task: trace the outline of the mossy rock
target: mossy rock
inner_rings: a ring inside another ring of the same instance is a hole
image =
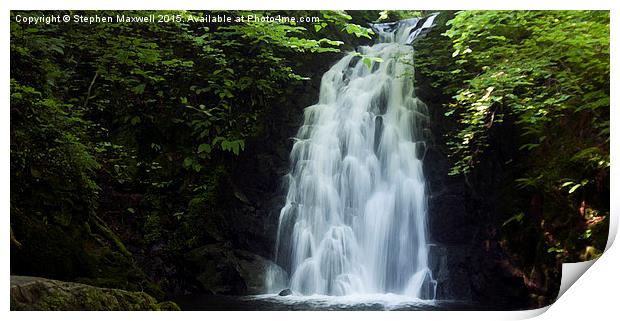
[[[101,288],[83,284],[26,276],[11,276],[10,303],[11,310],[112,310],[120,310],[124,311],[135,310],[181,310],[174,302],[164,302],[158,303],[156,299],[143,292],[132,292],[124,290],[108,288]]]
[[[163,301],[165,302],[158,303],[158,310],[163,311],[176,311],[180,310],[179,306],[175,303],[171,301]]]

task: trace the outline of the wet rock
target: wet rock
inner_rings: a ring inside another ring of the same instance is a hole
[[[280,296],[287,296],[292,295],[292,291],[289,289],[285,289],[281,291],[277,294]]]
[[[468,246],[446,246],[434,245],[430,247],[429,256],[429,267],[433,272],[433,276],[436,282],[436,299],[443,300],[463,300],[468,301],[472,300],[472,289],[471,282],[472,282],[470,270],[472,265],[471,259],[469,254],[470,250]]]
[[[266,293],[268,289],[267,278],[268,273],[276,269],[281,269],[274,263],[269,260],[251,252],[232,248],[229,244],[210,244],[191,251],[185,255],[185,258],[192,267],[198,281],[203,287],[206,292],[217,294],[230,294],[234,295],[247,294],[255,294]]]

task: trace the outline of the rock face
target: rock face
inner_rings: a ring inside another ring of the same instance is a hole
[[[10,310],[129,310],[180,310],[174,302],[165,302],[159,303],[151,296],[143,292],[133,292],[117,289],[101,288],[78,283],[60,281],[36,277],[22,276],[11,276],[10,301]]]
[[[437,283],[436,298],[444,300],[459,300],[479,302],[492,308],[504,309],[527,308],[527,292],[522,278],[515,276],[510,267],[514,264],[508,254],[501,248],[499,233],[501,226],[495,206],[494,186],[498,183],[491,176],[498,172],[493,166],[485,163],[480,165],[480,173],[491,173],[467,180],[464,176],[454,177],[448,176],[449,161],[443,144],[430,144],[424,163],[424,168],[428,183],[428,224],[431,243],[429,266]],[[433,132],[436,138],[444,136],[446,129],[439,126],[447,121],[441,117],[441,108],[435,105],[436,111],[431,113],[431,117],[437,125]]]
[[[233,248],[228,244],[209,244],[196,249],[186,254],[184,258],[188,261],[188,265],[192,268],[197,279],[207,293],[218,294],[230,294],[234,295],[245,294],[256,294],[265,293],[269,288],[267,275],[272,271],[277,270],[281,270],[276,264],[260,256],[250,252]]]

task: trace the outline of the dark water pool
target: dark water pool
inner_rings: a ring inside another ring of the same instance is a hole
[[[267,294],[266,295],[244,296],[209,295],[195,295],[180,297],[173,299],[183,310],[206,311],[275,311],[283,310],[288,311],[351,311],[392,310],[396,311],[445,310],[503,310],[498,307],[491,307],[470,302],[417,300],[407,297],[390,294],[349,296],[337,297],[320,295],[310,296],[290,296],[282,297],[275,294]]]

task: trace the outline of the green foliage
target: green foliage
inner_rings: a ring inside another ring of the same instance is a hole
[[[88,146],[83,143],[89,123],[81,119],[81,111],[74,109],[72,105],[62,103],[54,98],[44,98],[42,93],[29,86],[18,83],[15,79],[11,79],[11,188],[12,204],[21,208],[46,220],[53,220],[57,223],[66,226],[74,220],[81,222],[86,221],[96,205],[97,196],[99,189],[91,177],[100,166],[90,152]]]
[[[309,79],[293,70],[307,56],[341,52],[341,37],[372,38],[372,30],[354,23],[352,17],[343,11],[308,12],[304,15],[322,17],[321,22],[302,24],[287,22],[239,22],[224,24],[187,21],[202,19],[206,14],[247,15],[292,15],[285,12],[124,11],[125,16],[167,15],[176,19],[165,23],[59,23],[28,25],[15,22],[14,15],[42,15],[38,12],[11,12],[11,223],[17,223],[16,212],[23,213],[23,221],[40,222],[56,232],[70,229],[84,232],[76,237],[76,244],[94,236],[106,246],[127,251],[116,235],[139,234],[138,241],[131,236],[127,248],[140,250],[155,244],[166,244],[165,251],[176,253],[199,245],[215,233],[212,222],[219,201],[216,194],[236,158],[243,157],[249,143],[258,136],[277,106],[286,103],[285,95]],[[33,245],[26,238],[32,238],[30,231],[16,227],[15,238],[27,247]],[[96,11],[98,16],[117,16],[117,11]],[[45,15],[64,14],[69,12],[45,12]],[[66,251],[86,251],[75,246]],[[103,283],[117,285],[106,277]],[[94,14],[77,11],[69,14]]]
[[[543,148],[558,130],[566,128],[564,118],[573,116],[589,120],[587,125],[596,130],[590,136],[603,143],[609,136],[609,13],[593,11],[462,11],[447,23],[452,27],[444,33],[453,41],[453,55],[457,68],[451,72],[464,82],[465,86],[458,91],[447,115],[455,113],[462,127],[450,143],[451,151],[457,161],[452,174],[467,173],[477,161],[478,156],[489,146],[489,138],[495,128],[509,116],[520,128],[524,141],[520,148],[529,151]],[[576,146],[572,153],[579,153],[585,146]]]
[[[154,214],[148,215],[145,222],[144,229],[144,241],[148,244],[154,243],[161,239],[163,230],[161,224],[159,216],[155,212]]]
[[[436,18],[437,27],[426,37],[416,43],[415,66],[417,76],[425,80],[418,84],[419,90],[431,98],[444,117],[442,125],[447,132],[439,141],[446,141],[452,164],[448,174],[461,176],[480,197],[494,208],[487,216],[480,215],[477,219],[493,226],[501,225],[499,245],[516,260],[515,265],[538,280],[531,289],[553,300],[559,283],[560,263],[594,259],[602,253],[607,242],[610,204],[609,93],[609,11],[462,11],[454,13],[442,13]]]
[[[449,46],[441,49],[444,55],[441,59],[450,67],[428,72],[436,88],[443,88],[451,97],[444,115],[458,124],[448,137],[448,144],[454,164],[449,174],[475,176],[484,163],[493,157],[502,159],[506,171],[513,182],[508,184],[500,199],[516,203],[513,208],[505,210],[507,219],[503,222],[508,246],[516,251],[523,246],[518,242],[524,238],[516,234],[516,223],[540,236],[533,261],[526,264],[545,264],[553,268],[557,262],[574,261],[598,256],[604,247],[607,233],[605,229],[609,208],[609,85],[609,12],[599,11],[460,11],[447,23],[448,27],[443,35],[449,38]]]
[[[188,200],[186,204],[183,204],[183,209],[173,214],[175,227],[172,232],[170,250],[174,253],[182,252],[200,245],[200,241],[204,239],[207,235],[213,236],[217,236],[221,233],[214,224],[214,217],[218,215],[218,199],[227,191],[223,186],[223,180],[225,180],[228,174],[224,167],[221,165],[211,169],[204,177],[204,181],[193,189],[194,196]]]
[[[378,22],[395,21],[412,18],[418,18],[424,16],[423,11],[401,10],[385,10],[380,12],[379,11],[379,16],[377,19]]]
[[[468,173],[489,147],[495,132],[506,118],[518,127],[521,143],[519,149],[537,159],[545,159],[545,164],[536,162],[530,178],[517,180],[521,187],[528,185],[541,189],[552,188],[544,184],[555,184],[572,194],[592,181],[592,177],[609,170],[609,13],[598,11],[464,11],[456,14],[455,18],[448,22],[451,28],[444,33],[452,40],[454,63],[457,68],[451,72],[466,85],[457,91],[446,115],[456,118],[461,126],[450,143],[451,153],[457,161],[451,174]]]
[[[321,11],[322,18],[322,22],[315,24],[315,29],[317,32],[324,28],[329,24],[333,25],[339,30],[348,34],[359,38],[361,37],[371,39],[374,34],[371,28],[361,26],[351,22],[353,17],[344,11]]]
[[[92,135],[94,151],[83,159],[99,158],[104,170],[110,173],[118,183],[130,186],[137,184],[159,184],[153,176],[171,166],[178,165],[197,173],[215,158],[225,157],[226,152],[238,156],[245,148],[246,139],[258,131],[257,119],[270,112],[268,107],[283,93],[281,83],[296,83],[308,79],[295,73],[292,68],[294,56],[299,53],[338,52],[342,42],[318,36],[317,31],[289,22],[262,23],[258,22],[208,25],[180,22],[203,17],[203,12],[172,11],[154,13],[179,16],[184,19],[164,24],[59,24],[23,26],[13,20],[11,24],[12,72],[23,77],[12,82],[14,104],[30,98],[23,95],[40,95],[42,101],[61,112],[72,108],[77,116],[67,114],[68,119],[96,122],[82,126],[82,133]],[[349,14],[340,11],[323,11],[322,27],[333,25],[347,33],[369,38],[373,31],[351,23]],[[126,16],[138,15],[143,16],[152,12],[124,12]],[[226,13],[241,16],[250,13],[239,11]],[[103,12],[97,14],[114,16],[116,12]],[[77,139],[72,148],[81,148]],[[33,84],[18,88],[22,82]],[[250,12],[259,16],[269,13]],[[70,142],[72,135],[63,138]]]

